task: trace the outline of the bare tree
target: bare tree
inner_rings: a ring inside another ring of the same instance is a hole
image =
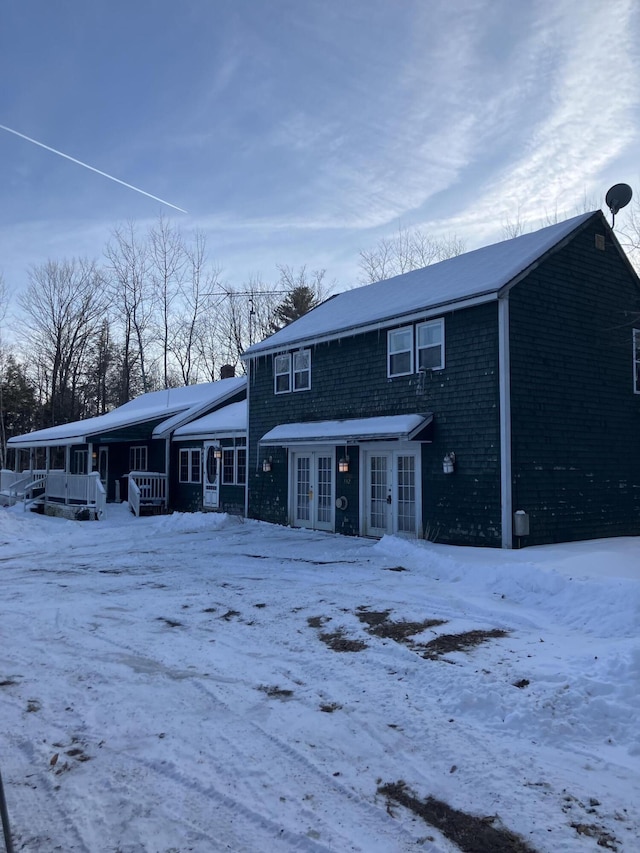
[[[149,269],[149,246],[139,239],[134,224],[130,222],[125,226],[119,226],[113,231],[112,240],[105,250],[111,282],[112,311],[121,328],[122,340],[121,362],[122,376],[122,385],[119,403],[123,404],[132,398],[135,383],[134,372],[139,371],[143,393],[152,390],[147,364],[152,340],[154,311],[154,292]]]
[[[52,425],[79,418],[84,413],[80,388],[83,359],[93,336],[97,334],[106,309],[104,278],[92,260],[74,260],[61,262],[51,261],[30,270],[28,288],[17,300],[23,313],[19,325],[24,350],[31,354],[31,360],[38,365],[38,372],[44,379],[44,387],[47,393],[48,420]]]
[[[201,232],[195,232],[192,242],[185,249],[187,259],[180,307],[176,317],[170,348],[173,357],[178,366],[183,384],[188,385],[198,381],[200,374],[211,380],[215,379],[216,346],[218,322],[216,304],[220,297],[215,294],[221,289],[219,268],[207,268],[206,247],[206,239]]]
[[[176,351],[175,336],[179,331],[178,317],[183,295],[184,275],[189,259],[181,232],[161,216],[156,226],[149,231],[149,249],[150,273],[154,291],[154,303],[157,309],[155,324],[158,332],[157,337],[161,341],[162,381],[165,388],[173,385],[170,368],[170,354]]]
[[[629,206],[624,209],[624,214],[620,213],[620,218],[624,224],[620,226],[616,223],[616,230],[621,243],[629,257],[636,270],[640,275],[640,198],[636,195]]]
[[[372,250],[360,250],[360,254],[361,283],[370,283],[389,278],[462,254],[465,250],[464,240],[454,235],[440,238],[436,238],[418,229],[411,230],[401,227],[396,234],[389,238],[382,238]]]

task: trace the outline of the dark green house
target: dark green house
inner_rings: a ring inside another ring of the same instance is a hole
[[[508,547],[622,535],[640,535],[640,282],[601,211],[590,213],[390,279],[337,295],[245,353],[248,381],[248,516],[278,523],[360,535],[406,534],[446,543]]]
[[[182,507],[183,496],[178,488],[181,474],[175,468],[181,457],[172,454],[172,438],[177,428],[246,398],[246,377],[229,377],[219,381],[147,393],[104,415],[53,427],[9,439],[7,446],[15,452],[14,477],[20,477],[29,492],[29,479],[43,485],[42,498],[55,509],[60,502],[82,508],[88,487],[100,489],[103,503],[126,500],[137,513],[142,509],[164,510]],[[4,471],[2,485],[11,488],[11,472]],[[196,477],[195,455],[193,455],[190,477]],[[174,501],[173,486],[177,490]],[[70,502],[69,495],[76,495]]]
[[[174,430],[172,438],[172,477],[171,488],[173,508],[183,511],[216,511],[239,515],[245,515],[245,505],[247,458],[246,438],[247,432],[247,403],[244,399],[223,406],[202,417],[187,423]]]

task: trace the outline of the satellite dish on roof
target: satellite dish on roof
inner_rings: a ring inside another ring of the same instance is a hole
[[[627,184],[621,183],[615,185],[608,190],[605,198],[605,202],[609,208],[612,214],[612,228],[615,221],[615,215],[624,207],[629,203],[632,197],[632,188]]]

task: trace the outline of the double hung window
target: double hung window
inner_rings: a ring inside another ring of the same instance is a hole
[[[129,469],[131,471],[147,471],[147,446],[130,446]]]
[[[276,394],[288,393],[292,391],[303,391],[311,388],[311,351],[307,349],[285,354],[276,355],[274,359],[274,390]]]
[[[387,337],[387,374],[389,378],[409,375],[422,369],[427,370],[436,370],[444,368],[444,319],[439,319],[419,323],[415,327],[412,325],[389,331]]]
[[[228,485],[244,485],[246,482],[246,447],[237,447],[235,448],[223,448],[222,453],[222,483]]]
[[[181,449],[179,453],[179,481],[182,483],[201,483],[201,453],[200,449]]]
[[[399,376],[413,373],[413,327],[411,326],[399,329],[388,331],[388,376]]]
[[[417,366],[418,369],[422,368],[434,370],[444,368],[444,319],[439,319],[417,325],[416,332]]]

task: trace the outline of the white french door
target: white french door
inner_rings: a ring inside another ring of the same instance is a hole
[[[334,521],[334,453],[333,449],[298,452],[292,452],[291,457],[291,502],[290,513],[292,526],[333,531]]]
[[[413,536],[418,535],[420,520],[420,493],[419,486],[420,476],[419,456],[417,451],[401,449],[369,449],[364,451],[363,482],[363,535],[381,537],[386,534],[403,534]]]
[[[219,504],[220,462],[216,455],[220,453],[220,446],[218,442],[204,442],[203,498],[203,506],[207,508],[217,509]]]

